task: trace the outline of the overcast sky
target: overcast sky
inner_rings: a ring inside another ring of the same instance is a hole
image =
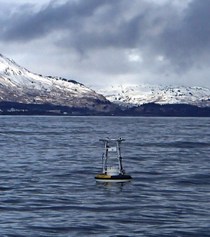
[[[187,85],[192,86],[197,85],[210,87],[210,0],[56,0],[8,0],[0,0],[0,52],[33,72],[48,75],[65,77],[69,79],[74,79],[88,86],[105,85],[127,83],[142,83],[176,85]]]

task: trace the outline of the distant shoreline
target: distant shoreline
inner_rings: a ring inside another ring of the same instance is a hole
[[[0,102],[0,115],[39,115],[62,116],[132,116],[136,117],[140,116],[149,117],[210,117],[210,107],[200,107],[192,105],[184,104],[166,104],[162,105],[154,103],[149,103],[134,107],[128,108],[124,108],[116,106],[115,110],[110,111],[106,112],[96,110],[92,110],[88,108],[71,107],[58,105],[46,104],[28,104],[13,102]]]

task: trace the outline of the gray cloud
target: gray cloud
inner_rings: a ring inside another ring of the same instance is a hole
[[[73,1],[67,1],[66,3],[60,4],[52,1],[37,12],[33,10],[34,5],[30,4],[19,6],[17,10],[8,18],[7,24],[3,33],[3,39],[8,40],[14,41],[18,40],[23,41],[33,40],[37,38],[43,37],[53,31],[60,30],[67,30],[71,31],[72,27],[75,30],[76,27],[87,18],[92,15],[97,8],[101,5],[105,5],[107,1],[88,0],[79,2]]]
[[[142,75],[142,69],[155,72],[159,72],[161,77],[164,74],[178,74],[204,67],[210,58],[210,30],[209,26],[210,18],[210,0],[192,0],[184,9],[180,9],[169,1],[164,4],[160,4],[147,0],[140,1],[138,0],[118,0],[114,1],[106,0],[70,0],[63,2],[53,1],[36,9],[32,4],[17,5],[6,14],[0,13],[0,22],[1,28],[0,41],[12,44],[19,42],[19,45],[30,44],[38,39],[41,40],[45,47],[56,48],[56,52],[60,50],[65,50],[66,54],[77,54],[72,58],[84,57],[79,66],[94,70],[94,64],[98,63],[96,69],[102,73],[119,73],[120,69],[125,73],[125,67],[129,74]],[[126,64],[126,52],[130,50],[135,50],[139,52],[142,59],[141,63]],[[106,67],[102,57],[99,57],[100,53],[105,58],[110,60]],[[162,58],[161,62],[156,60],[157,57]],[[116,54],[120,54],[118,60]],[[113,65],[116,65],[116,71]]]
[[[174,19],[175,23],[174,25],[173,23],[171,28],[169,24],[159,38],[159,43],[163,52],[170,60],[181,68],[187,68],[191,67],[193,63],[201,62],[203,64],[207,58],[203,55],[208,55],[210,52],[210,30],[209,26],[210,18],[210,1],[203,1],[195,0],[190,3],[188,7],[178,19]]]
[[[83,40],[90,38],[93,44],[97,43],[99,38],[101,45],[111,45],[115,46],[120,45],[130,47],[137,43],[145,32],[144,28],[148,26],[147,22],[151,14],[150,12],[155,10],[153,6],[144,1],[140,2],[135,0],[131,3],[125,0],[117,1],[102,0],[104,1],[93,0],[83,1],[68,1],[63,4],[57,4],[52,1],[49,5],[37,12],[33,11],[33,5],[25,5],[18,7],[20,8],[8,17],[5,29],[2,36],[4,39],[13,41],[18,40],[26,41],[35,39],[37,37],[42,37],[51,32],[57,30],[65,30],[72,34],[78,32],[75,36],[75,41],[77,41],[77,36],[84,36]],[[132,10],[136,11],[133,16]],[[138,9],[132,9],[138,6]]]

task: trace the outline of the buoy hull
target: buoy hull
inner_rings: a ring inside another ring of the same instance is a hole
[[[126,182],[131,181],[132,177],[129,175],[111,175],[103,174],[99,174],[95,176],[96,181],[99,182]]]

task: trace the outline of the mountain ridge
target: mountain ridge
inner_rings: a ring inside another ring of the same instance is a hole
[[[106,98],[112,102],[121,106],[129,108],[145,104],[152,103],[156,103],[161,105],[168,104],[185,104],[194,105],[200,107],[210,107],[210,89],[202,87],[170,86],[162,86],[142,84],[140,85],[135,84],[131,85],[119,85],[111,86],[107,88],[98,90],[99,93],[103,94]]]
[[[181,116],[179,115],[188,116],[188,114],[195,116],[210,116],[210,91],[208,88],[196,87],[168,87],[145,85],[146,84],[136,85],[124,85],[112,86],[98,90],[94,90],[74,80],[59,77],[45,76],[31,72],[25,68],[20,66],[13,60],[7,58],[0,54],[0,114],[29,114],[82,115],[117,115],[124,116],[128,115],[141,116]]]
[[[13,102],[25,104],[51,104],[57,106],[65,106],[75,108],[75,107],[83,109],[85,108],[93,111],[104,112],[109,112],[115,108],[104,96],[97,93],[93,90],[85,86],[81,83],[71,80],[59,77],[47,76],[43,76],[39,74],[33,73],[23,67],[20,66],[12,60],[0,55],[0,101],[9,102]]]

